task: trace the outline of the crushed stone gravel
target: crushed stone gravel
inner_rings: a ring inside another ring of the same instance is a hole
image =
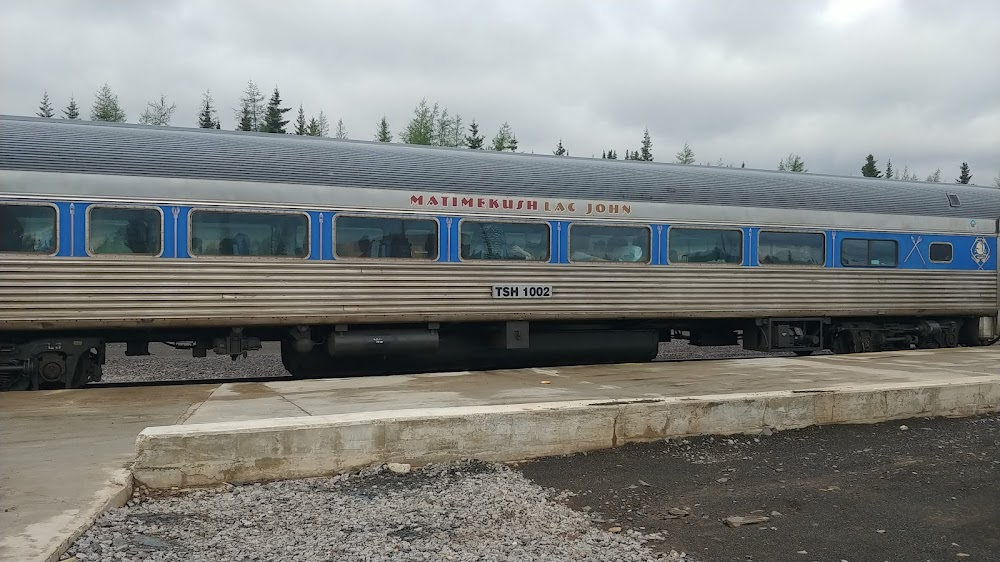
[[[471,460],[439,465],[429,465],[403,475],[381,465],[335,477],[183,491],[157,496],[139,493],[126,506],[103,514],[88,531],[75,541],[62,559],[123,562],[184,560],[191,562],[224,561],[337,561],[352,562],[449,560],[454,561],[546,561],[561,560],[694,562],[685,553],[655,552],[646,545],[665,538],[660,534],[600,527],[589,514],[572,510],[564,504],[571,493],[541,488],[508,466]]]

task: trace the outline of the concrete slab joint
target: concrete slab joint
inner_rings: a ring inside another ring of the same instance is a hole
[[[1000,378],[973,377],[966,380],[916,386],[902,384],[796,392],[790,391],[594,403],[583,401],[405,410],[146,428],[136,439],[135,479],[151,488],[186,487],[329,475],[377,463],[397,462],[418,465],[467,458],[507,461],[615,447],[627,443],[706,434],[720,435],[758,432],[766,428],[781,430],[828,424],[867,423],[927,416],[967,416],[1000,411]]]

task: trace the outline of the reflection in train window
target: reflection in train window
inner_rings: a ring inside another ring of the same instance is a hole
[[[549,260],[549,225],[542,223],[490,222],[466,220],[461,222],[461,258],[467,260],[514,260],[545,261]]]
[[[308,253],[308,216],[301,214],[291,214],[208,211],[194,211],[191,218],[191,253],[197,256],[261,256],[306,257]]]
[[[931,262],[938,263],[950,263],[953,259],[953,246],[949,243],[931,243],[929,249],[929,258]]]
[[[56,209],[50,206],[28,205],[0,204],[0,252],[10,252],[40,254],[52,254],[56,252],[57,234]]]
[[[823,233],[783,232],[774,232],[762,231],[759,235],[758,259],[760,264],[797,265],[823,265],[825,261],[825,241]]]
[[[650,259],[650,230],[644,227],[572,225],[570,229],[570,239],[569,244],[570,260],[576,262],[592,262],[599,261],[648,263]]]
[[[334,239],[337,258],[403,258],[432,260],[437,259],[438,222],[432,219],[422,219],[349,216],[337,215],[334,227]]]
[[[700,229],[685,228],[671,228],[668,232],[668,262],[673,263],[693,263],[738,264],[742,262],[742,232],[737,230]]]
[[[898,262],[898,247],[896,241],[888,240],[844,239],[841,243],[841,264],[848,267],[896,267]]]
[[[93,254],[158,255],[161,250],[161,216],[158,210],[154,209],[91,207],[89,211],[88,249]]]

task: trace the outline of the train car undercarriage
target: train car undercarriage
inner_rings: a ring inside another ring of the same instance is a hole
[[[460,370],[487,370],[579,364],[642,362],[653,360],[658,355],[658,343],[682,338],[697,346],[739,345],[762,352],[791,352],[802,356],[826,349],[838,354],[911,349],[927,349],[991,344],[999,337],[996,317],[958,317],[950,318],[778,318],[703,321],[574,323],[516,321],[478,324],[366,325],[307,326],[218,330],[87,333],[86,337],[63,333],[0,333],[0,390],[75,388],[101,380],[107,343],[126,343],[126,355],[148,355],[150,342],[161,342],[180,349],[191,349],[193,357],[205,357],[209,351],[235,359],[261,349],[262,341],[280,341],[283,366],[294,377],[354,376]]]

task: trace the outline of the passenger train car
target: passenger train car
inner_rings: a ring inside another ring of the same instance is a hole
[[[696,345],[736,344],[756,350],[808,353],[829,348],[837,353],[986,344],[997,337],[999,189],[739,169],[503,153],[211,130],[150,127],[0,116],[0,379],[5,389],[76,387],[100,378],[106,343],[125,343],[128,355],[147,354],[149,342],[164,342],[204,357],[209,351],[238,358],[270,341],[281,342],[283,364],[294,376],[651,360],[660,342],[680,335]]]

